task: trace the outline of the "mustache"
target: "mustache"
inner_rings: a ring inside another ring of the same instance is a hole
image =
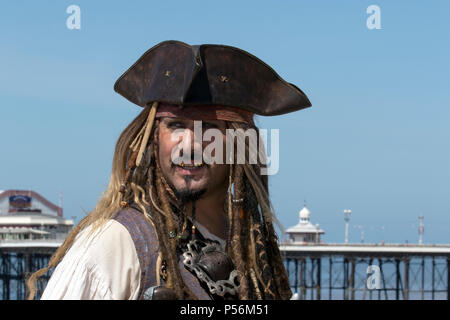
[[[209,165],[207,164],[212,164],[214,157],[213,159],[212,155],[202,149],[197,147],[184,149],[181,144],[178,144],[172,148],[171,153],[172,166],[178,165],[182,163],[187,164],[197,164],[199,163]]]
[[[172,157],[171,166],[173,167],[177,166],[182,163],[185,164],[193,164],[191,165],[197,164],[201,164],[205,166],[210,167],[210,164],[213,162],[211,157],[206,156],[198,157],[198,154],[196,159],[195,154],[191,153],[191,155],[183,155],[175,157]]]

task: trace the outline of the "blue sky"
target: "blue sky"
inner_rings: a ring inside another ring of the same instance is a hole
[[[344,238],[343,209],[352,209],[350,242],[360,242],[359,224],[364,227],[365,242],[418,242],[418,215],[425,215],[424,243],[449,243],[450,211],[450,95],[449,91],[450,55],[448,15],[450,8],[449,1],[380,0],[312,1],[208,1],[3,1],[0,12],[0,134],[2,138],[0,168],[0,189],[31,189],[58,204],[58,192],[63,191],[65,216],[79,219],[92,208],[108,184],[114,144],[121,131],[141,110],[113,91],[113,83],[139,56],[158,42],[170,39],[183,41],[190,44],[217,43],[236,46],[252,53],[273,67],[284,79],[297,85],[310,97],[313,107],[300,112],[256,120],[261,128],[280,128],[280,170],[270,181],[272,200],[280,221],[286,227],[294,225],[305,200],[312,213],[312,221],[325,230],[325,242],[342,242]],[[66,8],[74,3],[81,8],[81,30],[68,30]],[[377,4],[381,10],[381,30],[369,30],[366,25],[368,5]]]

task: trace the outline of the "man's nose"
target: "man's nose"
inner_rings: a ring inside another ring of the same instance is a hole
[[[201,130],[196,132],[193,128],[186,128],[182,137],[182,144],[183,150],[191,150],[191,155],[192,155],[196,152],[202,152],[202,134]]]

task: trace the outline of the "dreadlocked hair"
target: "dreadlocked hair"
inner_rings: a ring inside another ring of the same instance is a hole
[[[115,150],[113,158],[111,175],[108,188],[100,198],[94,209],[75,226],[66,238],[62,245],[57,249],[50,259],[46,267],[40,269],[31,275],[27,281],[28,294],[27,299],[31,300],[35,298],[36,292],[36,283],[40,277],[44,275],[57,265],[63,258],[72,245],[79,233],[88,227],[91,227],[88,233],[93,234],[99,228],[116,214],[120,209],[120,201],[122,200],[121,187],[126,177],[128,169],[128,161],[131,155],[129,147],[132,141],[138,136],[147,120],[151,107],[147,107],[126,127],[119,137],[115,146]],[[129,194],[133,190],[128,190]]]
[[[188,287],[182,278],[178,265],[178,258],[177,254],[178,238],[174,236],[180,233],[180,219],[186,219],[185,215],[182,217],[176,215],[170,203],[170,196],[175,197],[169,186],[162,181],[165,181],[161,171],[158,155],[158,126],[156,126],[153,139],[155,147],[153,157],[155,164],[152,168],[153,172],[148,174],[147,184],[151,203],[153,210],[151,210],[158,236],[161,249],[162,258],[167,262],[167,287],[172,288],[175,292],[178,299],[186,299],[193,300],[197,299],[196,297]]]
[[[183,232],[186,222],[186,213],[171,204],[178,203],[174,192],[165,180],[159,163],[158,144],[159,120],[153,118],[157,103],[146,107],[124,130],[116,143],[109,186],[94,208],[70,233],[59,249],[54,253],[46,267],[37,271],[28,278],[27,285],[29,290],[28,299],[33,299],[36,294],[36,281],[56,266],[63,258],[80,232],[90,227],[89,234],[92,234],[117,213],[121,208],[121,203],[135,203],[140,209],[147,221],[153,226],[159,242],[160,252],[157,264],[164,260],[166,264],[166,286],[173,289],[177,299],[197,299],[182,278],[178,264],[178,237],[174,236]],[[239,299],[289,299],[292,294],[278,247],[277,239],[272,222],[277,222],[272,210],[269,198],[267,176],[259,174],[264,166],[258,163],[250,164],[246,157],[245,164],[230,164],[230,173],[227,200],[228,224],[229,228],[226,249],[237,269],[239,285],[238,294]],[[229,129],[258,130],[255,126],[237,122],[226,122]],[[245,151],[250,155],[255,151],[251,143],[247,143],[244,136]],[[238,142],[243,138],[238,135]]]
[[[258,162],[251,164],[249,159],[258,154],[258,150],[263,151],[264,145],[253,144],[245,138],[245,134],[239,134],[253,129],[259,138],[259,131],[257,127],[238,122],[231,122],[228,127],[235,130],[237,139],[235,146],[245,145],[245,164],[234,164],[229,177],[234,176],[230,179],[229,192],[232,188],[231,184],[233,183],[233,199],[229,193],[228,202],[228,216],[230,229],[228,252],[236,266],[239,282],[239,299],[290,299],[292,293],[286,271],[284,267],[278,247],[278,239],[273,226],[273,222],[279,223],[274,215],[269,196],[267,175],[262,175],[261,170],[266,167]],[[260,152],[259,156],[264,157],[266,152]],[[264,159],[260,159],[262,163],[267,163]]]

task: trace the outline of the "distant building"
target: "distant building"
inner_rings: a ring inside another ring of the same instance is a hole
[[[63,209],[49,201],[34,191],[14,190],[8,190],[4,191],[0,191],[0,241],[17,240],[33,240],[46,239],[63,240],[72,228],[74,224],[74,220],[68,220],[63,218]]]
[[[312,225],[310,221],[310,216],[311,214],[305,203],[303,208],[299,211],[299,223],[296,225],[286,230],[289,237],[289,242],[294,243],[322,243],[320,238],[324,231],[320,229],[318,224]]]

